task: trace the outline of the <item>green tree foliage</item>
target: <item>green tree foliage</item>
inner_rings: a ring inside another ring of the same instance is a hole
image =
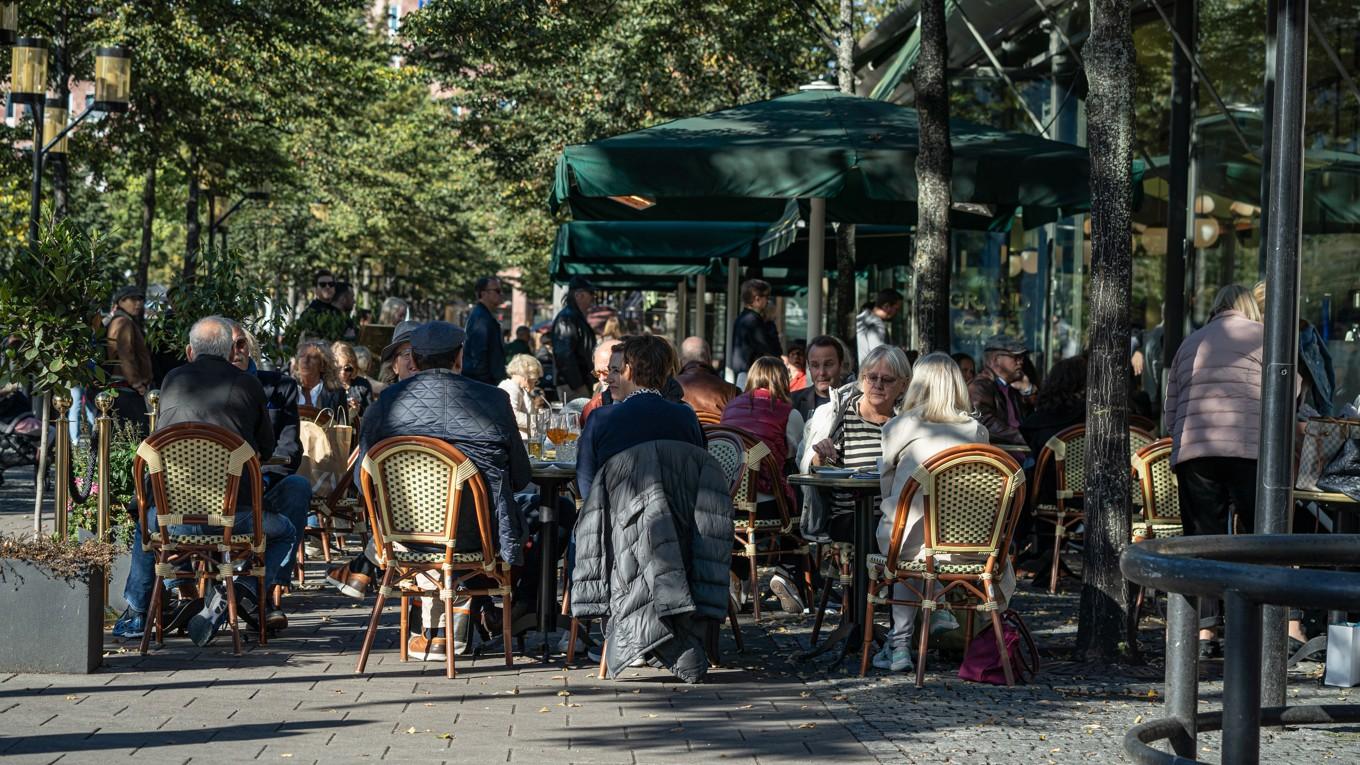
[[[553,228],[544,204],[555,158],[565,145],[640,128],[674,118],[785,94],[825,72],[828,53],[796,4],[780,0],[751,0],[740,4],[707,0],[516,0],[434,0],[405,19],[401,34],[411,44],[410,61],[431,71],[451,93],[449,101],[460,112],[459,135],[479,163],[474,192],[481,215],[473,222],[487,252],[501,264],[522,266],[531,286],[542,289]]]

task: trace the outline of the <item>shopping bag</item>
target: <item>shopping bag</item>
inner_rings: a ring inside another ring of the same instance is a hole
[[[296,473],[309,481],[314,496],[329,496],[347,469],[354,435],[352,427],[333,417],[324,426],[317,421],[325,419],[319,414],[316,420],[303,420],[299,425],[299,436],[304,456]]]
[[[1325,685],[1339,687],[1349,687],[1360,685],[1360,623],[1329,625],[1324,680]]]
[[[1360,421],[1325,418],[1313,418],[1307,420],[1301,442],[1296,488],[1309,491],[1318,491],[1317,482],[1324,470],[1342,448],[1348,439],[1360,436]]]

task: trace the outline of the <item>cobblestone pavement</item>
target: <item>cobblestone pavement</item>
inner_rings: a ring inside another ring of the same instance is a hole
[[[924,689],[917,690],[907,675],[857,677],[857,661],[795,662],[792,654],[806,647],[812,619],[775,613],[757,625],[743,618],[746,653],[738,654],[724,629],[724,668],[712,670],[707,683],[688,687],[651,668],[631,670],[618,680],[598,680],[586,661],[571,669],[520,657],[507,669],[497,647],[477,658],[459,662],[458,678],[445,679],[442,664],[398,661],[395,607],[389,609],[366,675],[353,674],[369,608],[325,590],[303,590],[287,597],[291,627],[263,648],[249,643],[243,657],[233,657],[227,635],[201,650],[179,636],[142,658],[133,647],[108,644],[104,668],[90,676],[0,674],[0,758],[4,763],[109,762],[134,757],[140,762],[221,762],[247,760],[332,763],[384,760],[412,763],[462,762],[613,763],[739,762],[1082,763],[1126,762],[1121,740],[1128,727],[1163,714],[1156,620],[1145,619],[1143,638],[1150,662],[1141,667],[1095,666],[1066,662],[1075,630],[1075,589],[1051,597],[1022,586],[1014,604],[1025,616],[1044,652],[1044,667],[1036,683],[1011,689],[962,682],[956,676],[957,660],[932,656]],[[1360,762],[1360,725],[1262,732],[1263,758],[1286,762]],[[1291,703],[1347,702],[1352,693],[1318,685],[1316,664],[1291,677]],[[21,475],[0,491],[0,531],[26,528],[10,491],[31,490],[31,480]],[[1221,662],[1212,662],[1201,691],[1208,708],[1219,703]],[[1201,760],[1218,762],[1219,737],[1201,736]],[[540,644],[531,632],[529,650]]]

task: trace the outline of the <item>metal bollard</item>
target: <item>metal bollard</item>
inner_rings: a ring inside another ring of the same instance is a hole
[[[71,448],[68,425],[66,421],[67,413],[73,402],[68,392],[59,392],[53,395],[52,402],[57,413],[56,422],[55,464],[54,473],[55,494],[54,496],[56,531],[57,538],[63,541],[68,539],[68,505],[70,490]]]
[[[97,470],[99,486],[97,536],[99,541],[108,541],[111,503],[111,497],[109,489],[110,469],[110,448],[113,420],[110,414],[115,402],[115,394],[108,391],[102,391],[96,397],[96,406],[101,413],[96,422],[98,441]]]
[[[146,402],[148,406],[147,412],[148,418],[148,433],[154,433],[156,428],[157,421],[159,413],[159,407],[160,391],[157,389],[151,389],[146,395]]]

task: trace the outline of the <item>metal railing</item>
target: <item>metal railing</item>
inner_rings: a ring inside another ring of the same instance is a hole
[[[1294,568],[1301,567],[1355,566],[1360,559],[1360,535],[1255,535],[1247,536],[1198,536],[1151,540],[1127,548],[1121,559],[1121,571],[1132,582],[1168,593],[1165,696],[1169,717],[1145,722],[1127,731],[1124,749],[1138,763],[1194,763],[1198,732],[1222,730],[1222,763],[1259,763],[1260,725],[1298,725],[1360,722],[1360,704],[1261,707],[1262,607],[1268,605],[1334,610],[1360,610],[1360,573]],[[1221,598],[1225,603],[1223,711],[1198,713],[1198,617],[1195,598]],[[1173,754],[1156,750],[1149,744],[1164,740],[1172,744]]]

